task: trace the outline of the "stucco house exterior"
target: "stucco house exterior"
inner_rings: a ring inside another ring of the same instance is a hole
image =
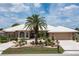
[[[54,27],[56,26],[47,25],[47,29],[42,29],[44,30],[43,31],[47,31],[47,33],[48,33],[50,37],[54,37],[55,40],[72,40],[75,33],[77,32],[79,32],[73,29],[68,28],[66,27],[60,26]],[[34,32],[29,32],[32,30],[28,29],[25,29],[28,27],[25,27],[25,24],[22,24],[17,26],[4,29],[3,28],[4,34],[5,35],[12,38],[19,38],[17,39],[23,38],[27,39],[34,38]],[[41,32],[42,30],[39,29]]]

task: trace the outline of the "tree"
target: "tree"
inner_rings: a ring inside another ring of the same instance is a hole
[[[12,27],[13,27],[21,24],[17,23],[16,23],[11,26]]]
[[[79,28],[76,28],[74,29],[79,31]]]
[[[0,28],[0,31],[4,29],[2,28]]]
[[[79,32],[75,33],[74,37],[73,35],[74,39],[75,40],[78,42],[79,42]],[[79,31],[79,28],[75,28],[75,30]]]
[[[25,27],[29,28],[29,29],[34,31],[35,35],[35,43],[37,46],[38,42],[38,38],[39,28],[41,30],[46,29],[47,25],[45,19],[44,21],[44,17],[39,16],[41,15],[34,14],[30,17],[27,17],[27,20],[25,24]]]

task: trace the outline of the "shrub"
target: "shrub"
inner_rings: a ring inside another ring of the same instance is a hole
[[[51,46],[55,45],[53,36],[52,38],[48,37],[45,41],[45,43],[44,41],[45,46]]]
[[[18,42],[19,46],[22,46],[28,43],[27,42],[25,39],[19,39]]]
[[[76,42],[79,42],[79,39],[77,38],[76,37]]]
[[[16,38],[12,39],[11,40],[19,41],[18,40],[17,38]]]
[[[41,41],[39,41],[39,45],[42,45],[44,43]]]
[[[79,41],[79,34],[77,32],[74,36],[74,41],[75,39],[78,43]]]
[[[44,42],[45,46],[47,46],[47,41]]]
[[[33,45],[36,43],[33,41],[30,43]]]
[[[27,41],[25,39],[25,44],[27,44]]]
[[[7,37],[5,36],[0,36],[0,42],[3,43],[8,42]]]
[[[51,46],[52,48],[55,44],[53,41],[51,44]]]
[[[51,43],[50,39],[47,39],[45,42],[45,46],[47,46],[51,45]]]

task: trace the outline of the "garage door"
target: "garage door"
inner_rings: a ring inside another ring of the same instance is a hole
[[[73,38],[72,33],[55,33],[54,35],[54,39],[63,40],[72,40],[72,36]]]

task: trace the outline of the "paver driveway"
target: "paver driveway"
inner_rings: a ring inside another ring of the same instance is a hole
[[[79,42],[78,42],[71,40],[59,40],[60,44],[59,45],[66,51],[62,54],[79,54]]]
[[[0,44],[0,54],[5,50],[14,45],[15,44],[11,41],[12,42],[8,42],[6,43]]]
[[[75,42],[77,41],[69,40],[59,40],[60,44],[64,50],[71,50],[76,51],[74,50],[79,50],[79,43]]]

